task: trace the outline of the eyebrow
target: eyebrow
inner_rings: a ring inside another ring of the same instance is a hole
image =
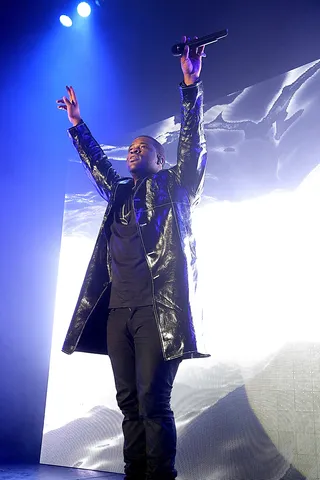
[[[148,143],[144,142],[139,142],[139,145],[144,145],[148,146]],[[134,146],[134,142],[133,144],[132,144],[127,148],[129,149]]]

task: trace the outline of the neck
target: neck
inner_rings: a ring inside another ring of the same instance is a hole
[[[147,176],[146,172],[145,174],[142,174],[138,175],[133,173],[131,174],[135,185],[136,185],[136,183],[140,180],[141,180]]]

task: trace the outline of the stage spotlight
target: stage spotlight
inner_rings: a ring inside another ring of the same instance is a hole
[[[86,2],[82,2],[78,4],[77,10],[78,14],[82,17],[87,17],[89,16],[91,12],[91,8],[89,4]]]
[[[71,27],[72,25],[72,21],[70,17],[66,15],[61,15],[60,17],[60,21],[63,26],[67,27]]]

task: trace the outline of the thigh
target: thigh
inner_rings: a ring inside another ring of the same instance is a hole
[[[107,325],[107,340],[108,354],[110,358],[114,376],[118,403],[121,410],[131,409],[137,405],[136,377],[135,358],[135,348],[133,338],[128,329],[128,321],[132,314],[129,308],[123,308],[119,309],[112,309],[109,313]]]
[[[137,387],[140,404],[141,413],[151,415],[159,413],[163,414],[167,413],[171,413],[170,406],[170,400],[173,384],[181,359],[177,359],[166,361],[163,354],[158,328],[152,306],[137,309],[132,318],[132,332],[134,340],[135,350]]]

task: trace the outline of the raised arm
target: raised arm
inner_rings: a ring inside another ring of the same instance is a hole
[[[95,140],[86,124],[81,120],[80,109],[73,87],[66,87],[70,98],[64,97],[57,101],[59,109],[67,111],[69,120],[74,125],[68,131],[69,134],[86,170],[89,177],[99,193],[104,199],[108,201],[110,197],[112,186],[121,178],[113,168],[107,156],[103,151],[98,142]]]
[[[103,151],[99,143],[95,140],[86,124],[82,121],[77,125],[70,128],[68,132],[79,155],[90,179],[94,184],[98,192],[105,200],[109,200],[113,184],[118,181],[120,177],[113,167],[107,156]]]
[[[190,86],[180,86],[181,96],[181,127],[178,147],[177,164],[174,169],[182,186],[186,188],[189,193],[191,202],[195,204],[199,202],[203,188],[207,155],[206,145],[203,122],[203,92],[202,83],[200,82]]]
[[[202,65],[202,59],[205,55],[203,46],[189,51],[187,44],[181,59],[181,66],[184,76],[184,82],[180,85],[181,99],[181,127],[178,147],[177,164],[173,169],[176,173],[181,184],[186,188],[189,193],[191,202],[195,205],[199,201],[203,188],[204,179],[207,155],[203,121],[203,91],[202,82],[199,81]],[[181,40],[186,43],[186,36]]]

